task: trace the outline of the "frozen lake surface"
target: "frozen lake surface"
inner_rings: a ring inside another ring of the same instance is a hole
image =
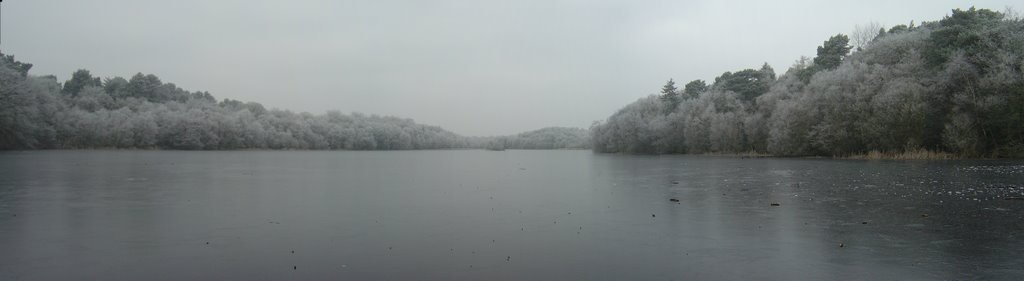
[[[466,151],[358,152],[306,151],[44,151],[0,152],[0,280],[129,280],[466,279],[759,279],[1024,279],[1024,160],[937,161],[873,161],[817,159],[750,159],[704,156],[636,156],[592,153],[588,151]]]

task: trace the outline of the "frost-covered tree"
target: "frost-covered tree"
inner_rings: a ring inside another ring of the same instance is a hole
[[[153,148],[198,150],[221,149],[417,149],[482,148],[487,141],[495,138],[467,138],[434,126],[418,124],[409,119],[353,113],[345,114],[335,111],[320,115],[267,108],[258,103],[225,99],[219,102],[209,92],[188,92],[171,83],[164,83],[154,75],[137,74],[128,80],[118,77],[101,80],[80,69],[62,87],[53,76],[27,76],[28,64],[14,61],[12,56],[0,56],[0,149],[91,148]],[[511,140],[515,148],[546,149],[589,148],[589,135],[585,129],[548,128],[513,136],[501,137]]]
[[[686,98],[675,110],[651,116],[650,97],[630,104],[591,128],[594,150],[602,152],[668,152],[691,153],[756,151],[778,155],[847,155],[878,151],[896,152],[924,149],[970,156],[1001,157],[1024,157],[1024,77],[1024,22],[1018,17],[1007,17],[997,12],[975,8],[955,11],[941,21],[896,26],[875,36],[856,53],[850,54],[849,39],[843,35],[834,36],[819,46],[815,59],[803,58],[776,79],[770,67],[723,73],[709,89],[692,82],[683,88]],[[676,150],[662,148],[677,142],[685,143]]]
[[[496,140],[493,144],[500,143],[502,148],[511,149],[583,149],[590,148],[589,134],[588,130],[577,128],[553,127],[548,127],[537,130],[525,132],[515,135],[495,138]]]
[[[6,67],[23,77],[27,76],[28,71],[34,66],[30,63],[25,63],[15,60],[14,55],[4,55],[0,54],[0,64]]]

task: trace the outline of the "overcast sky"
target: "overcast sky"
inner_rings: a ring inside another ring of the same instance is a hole
[[[208,91],[217,97],[259,102],[269,107],[317,113],[333,110],[405,117],[467,135],[509,134],[550,126],[586,127],[642,96],[656,93],[669,77],[682,82],[698,79],[711,80],[722,72],[758,67],[766,61],[780,74],[801,56],[814,57],[816,47],[833,34],[851,32],[855,25],[875,21],[885,26],[940,19],[954,8],[970,7],[965,1],[560,1],[549,0],[479,1],[317,1],[103,0],[9,0],[2,2],[2,52],[35,65],[32,74],[54,74],[63,82],[76,69],[85,68],[102,77],[122,76],[127,78],[137,72],[151,73],[188,90]],[[1014,1],[976,1],[972,5],[1001,11]]]

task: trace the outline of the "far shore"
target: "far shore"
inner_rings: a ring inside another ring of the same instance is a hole
[[[718,152],[694,154],[678,153],[653,154],[635,153],[600,153],[603,154],[640,155],[686,155],[709,156],[740,158],[791,158],[824,159],[867,160],[984,160],[1007,159],[1022,159],[1009,157],[1002,158],[984,157],[969,157],[957,154],[924,150],[912,150],[914,151],[888,152],[873,151],[859,154],[827,156],[821,155],[779,155],[756,152],[730,153]],[[196,150],[161,148],[58,148],[56,149],[0,150],[0,152],[60,151],[236,151],[240,152],[253,151],[323,151],[346,152],[383,152],[406,151],[465,151],[474,150],[496,152],[500,152],[508,150],[533,151],[579,151],[592,150],[587,148],[526,149],[512,148],[497,151],[484,148],[455,148],[376,150],[315,149],[299,149],[287,148],[277,149],[261,148]]]

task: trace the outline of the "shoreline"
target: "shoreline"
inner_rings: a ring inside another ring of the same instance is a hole
[[[962,155],[944,152],[938,152],[926,150],[919,150],[896,152],[888,152],[874,151],[857,154],[828,156],[820,155],[789,156],[755,152],[733,153],[700,153],[696,154],[684,153],[635,153],[613,152],[596,152],[591,149],[579,148],[531,149],[514,149],[510,148],[502,151],[590,151],[597,154],[644,155],[658,156],[663,155],[682,155],[723,157],[747,159],[773,158],[808,159],[857,160],[1024,160],[1024,158],[1004,157],[969,157]],[[261,149],[257,148],[247,149],[228,149],[194,150],[154,148],[57,148],[49,149],[0,150],[0,153],[8,152],[57,151],[168,151],[191,152],[244,152],[283,151],[338,152],[384,152],[407,151],[469,151],[474,150],[495,152],[484,148],[444,148],[422,149],[374,150],[317,149]]]
[[[666,153],[662,154],[652,153],[648,154],[642,153],[634,153],[612,152],[611,153],[599,152],[595,153],[610,154],[637,155],[684,155],[711,156],[749,159],[764,158],[821,159],[846,160],[1024,160],[1024,158],[1006,157],[971,157],[953,153],[932,151],[922,150],[891,152],[872,151],[865,153],[827,156],[823,155],[795,155],[789,156],[755,152],[733,153],[697,153],[693,154],[689,153]]]

